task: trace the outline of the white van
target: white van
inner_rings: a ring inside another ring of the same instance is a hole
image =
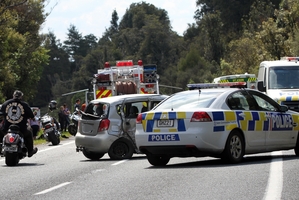
[[[291,111],[292,110],[299,112],[299,61],[298,63],[299,57],[285,57],[280,60],[272,61],[262,61],[259,67],[258,78],[258,90],[265,92],[269,96],[282,105],[287,105]]]

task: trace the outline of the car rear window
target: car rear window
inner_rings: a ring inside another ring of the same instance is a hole
[[[214,91],[202,90],[199,94],[199,91],[185,92],[177,93],[173,95],[167,99],[161,104],[156,107],[155,110],[176,109],[187,109],[202,108],[206,108],[210,106],[212,102],[216,99],[216,97],[220,95],[223,91]]]
[[[100,103],[94,104],[95,103],[90,103],[86,108],[85,113],[97,116],[107,115],[109,107],[109,104],[104,103]]]

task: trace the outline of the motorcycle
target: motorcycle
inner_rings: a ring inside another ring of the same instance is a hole
[[[2,157],[5,157],[5,162],[7,166],[16,166],[19,162],[19,161],[27,156],[28,151],[24,143],[24,139],[22,134],[19,129],[19,126],[15,125],[11,125],[6,135],[4,136],[2,146]]]
[[[58,145],[60,142],[60,138],[61,134],[58,129],[59,128],[59,124],[56,120],[56,119],[52,117],[47,113],[41,117],[40,120],[42,124],[43,133],[43,137],[47,140],[46,141],[50,142],[54,145]]]
[[[71,116],[70,118],[72,122],[68,127],[68,131],[71,135],[75,136],[77,132],[78,125],[78,121],[81,119],[81,115],[79,111],[76,110]]]

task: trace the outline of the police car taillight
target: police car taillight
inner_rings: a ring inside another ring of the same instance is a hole
[[[139,113],[136,119],[136,124],[141,124],[142,122],[142,115],[143,114]]]
[[[194,112],[190,121],[191,122],[207,122],[212,121],[212,120],[208,114],[209,113],[203,112]]]
[[[100,122],[98,129],[98,132],[104,131],[109,129],[110,124],[110,120],[108,119],[102,119]]]

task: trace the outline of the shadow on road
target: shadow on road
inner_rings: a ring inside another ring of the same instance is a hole
[[[211,157],[211,159],[203,160],[192,162],[173,164],[170,163],[164,166],[151,166],[145,169],[169,168],[187,168],[210,167],[214,168],[223,167],[233,167],[238,166],[251,165],[264,164],[271,163],[273,159],[280,158],[282,158],[284,162],[285,161],[297,160],[299,158],[298,157],[292,154],[293,155],[287,155],[289,154],[283,155],[260,155],[256,154],[252,155],[249,155],[244,157],[241,163],[235,164],[229,164],[224,162],[220,159],[215,158]],[[185,158],[182,158],[182,162],[183,160]],[[210,157],[205,157],[208,158]]]

